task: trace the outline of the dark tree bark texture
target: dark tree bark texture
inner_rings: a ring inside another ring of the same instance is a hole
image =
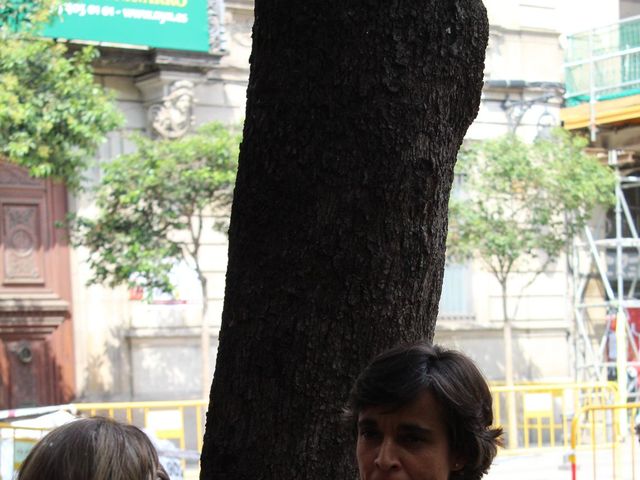
[[[456,154],[468,127],[477,114],[483,78],[484,54],[488,36],[486,13],[481,0],[256,0],[247,112],[229,235],[230,249],[220,345],[205,434],[201,479],[212,480],[319,480],[356,478],[353,432],[341,426],[341,411],[355,376],[373,355],[400,342],[433,338],[444,266],[448,203]]]

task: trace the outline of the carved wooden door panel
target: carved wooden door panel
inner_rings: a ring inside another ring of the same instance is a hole
[[[0,410],[68,402],[73,398],[75,386],[74,372],[69,255],[65,232],[55,228],[55,221],[64,219],[66,212],[66,192],[63,186],[29,177],[24,170],[12,165],[0,162]]]
[[[5,348],[8,353],[9,373],[9,396],[12,401],[11,408],[33,407],[46,403],[48,399],[46,384],[46,377],[42,378],[47,369],[47,348],[44,340],[19,340],[5,343]]]
[[[3,286],[33,285],[45,285],[44,272],[43,231],[47,221],[44,212],[43,199],[33,198],[22,199],[9,197],[0,198],[2,225],[2,254],[0,258],[2,265],[2,280]]]

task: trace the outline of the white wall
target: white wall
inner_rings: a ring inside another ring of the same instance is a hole
[[[561,31],[565,34],[569,34],[590,29],[596,27],[603,26],[617,22],[619,18],[620,10],[618,0],[562,0],[558,2],[558,10],[559,16],[562,20],[561,25]]]

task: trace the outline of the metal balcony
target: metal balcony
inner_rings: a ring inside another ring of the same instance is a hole
[[[640,15],[622,20],[617,23],[568,36],[564,66],[566,87],[565,92],[565,107],[560,110],[560,117],[565,128],[569,130],[589,129],[591,141],[596,142],[597,133],[602,126],[617,127],[640,124]]]
[[[640,94],[640,16],[623,19],[617,23],[568,36],[564,68],[565,72],[566,91],[565,98],[567,107],[575,106],[584,103],[604,101]]]

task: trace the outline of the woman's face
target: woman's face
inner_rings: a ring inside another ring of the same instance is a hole
[[[462,469],[463,465],[454,453],[450,451],[447,432],[441,407],[431,392],[425,391],[412,402],[400,408],[391,410],[384,406],[376,406],[363,409],[358,418],[358,437],[356,453],[361,480],[448,480],[451,472]]]

